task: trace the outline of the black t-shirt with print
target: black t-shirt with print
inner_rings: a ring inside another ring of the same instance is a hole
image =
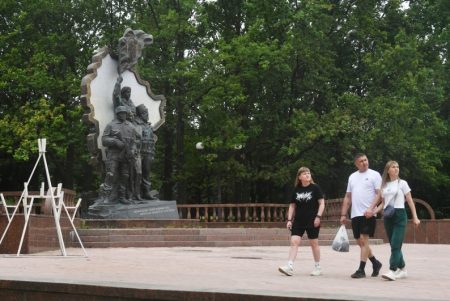
[[[318,184],[311,184],[305,187],[301,186],[296,187],[292,193],[291,202],[296,204],[295,214],[293,223],[294,223],[293,227],[314,227],[314,220],[318,212],[319,204],[318,200],[323,198],[323,194]]]

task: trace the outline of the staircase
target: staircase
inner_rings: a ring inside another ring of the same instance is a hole
[[[145,227],[141,222],[140,227],[111,227],[105,228],[98,225],[95,229],[91,227],[79,229],[78,232],[85,247],[90,248],[140,247],[225,247],[248,246],[289,246],[290,233],[287,229],[271,225],[267,228],[263,227],[254,228],[241,226],[237,227],[222,228],[216,227],[202,227],[202,225],[195,227],[191,224],[189,228],[185,228],[179,225],[175,227],[168,226],[164,227],[159,227],[153,222],[153,227]],[[319,244],[324,246],[331,245],[338,228],[330,228],[322,227],[320,233],[319,240]],[[371,244],[383,244],[383,239],[372,239]],[[308,240],[305,234],[300,245],[309,245]],[[349,230],[350,243],[355,244],[351,234]],[[75,246],[76,238],[71,234],[73,246]]]

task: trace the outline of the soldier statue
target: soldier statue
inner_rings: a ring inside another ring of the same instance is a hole
[[[139,140],[138,133],[132,123],[127,120],[128,109],[124,106],[118,106],[115,110],[116,118],[107,125],[102,136],[102,143],[106,150],[106,174],[105,181],[102,185],[100,190],[103,198],[103,203],[112,204],[116,203],[129,204],[134,203],[130,198],[129,192],[130,168],[138,152],[137,143]]]
[[[136,109],[135,105],[131,99],[131,88],[127,86],[121,88],[121,84],[123,80],[122,76],[120,74],[119,76],[114,87],[113,96],[113,101],[114,109],[115,109],[119,106],[125,106],[128,111],[128,117],[127,115],[128,120],[132,121],[133,123],[136,113]]]
[[[155,153],[155,145],[156,137],[154,133],[152,128],[151,123],[148,122],[149,116],[147,107],[143,103],[136,108],[137,115],[135,120],[138,127],[140,127],[141,141],[140,155],[141,163],[141,174],[142,178],[141,180],[140,187],[141,195],[143,199],[151,200],[155,199],[151,194],[150,170],[151,166],[151,162],[153,161]]]

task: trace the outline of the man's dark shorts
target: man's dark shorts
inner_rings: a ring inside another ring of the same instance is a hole
[[[353,235],[355,239],[359,239],[361,234],[369,235],[370,238],[374,237],[375,230],[376,226],[376,219],[375,217],[367,218],[364,216],[358,216],[351,219],[352,223],[352,225]]]
[[[317,239],[319,235],[320,227],[314,228],[309,228],[293,227],[291,231],[291,235],[294,235],[302,237],[305,232],[306,231],[308,239]]]

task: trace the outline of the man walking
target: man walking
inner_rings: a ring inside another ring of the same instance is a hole
[[[362,278],[366,277],[365,270],[365,266],[368,258],[372,262],[373,270],[371,277],[377,277],[382,266],[381,262],[375,258],[369,245],[369,237],[373,237],[375,231],[376,221],[376,216],[366,218],[364,214],[375,200],[379,194],[382,180],[380,174],[376,171],[369,169],[369,161],[365,154],[359,153],[354,158],[354,163],[358,170],[349,176],[346,192],[341,209],[341,216],[340,221],[342,225],[346,222],[347,212],[351,204],[351,219],[353,234],[360,248],[360,265],[356,272],[351,275],[352,278]]]

